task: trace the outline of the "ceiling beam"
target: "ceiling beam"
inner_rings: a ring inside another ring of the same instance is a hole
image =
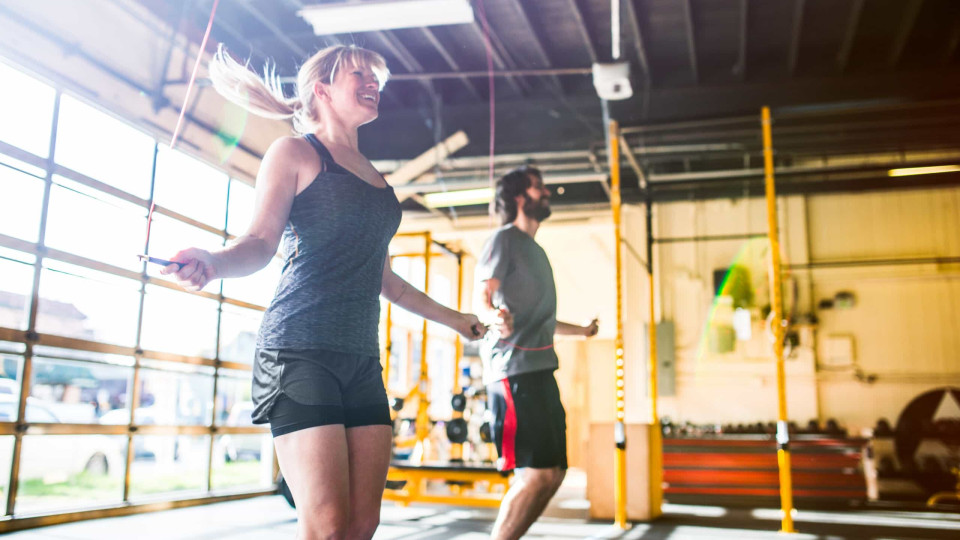
[[[577,24],[577,27],[585,44],[592,63],[597,63],[597,53],[582,11],[578,4],[578,0],[567,0],[571,12]]]
[[[634,43],[637,56],[643,75],[645,86],[648,88],[652,86],[653,78],[649,64],[642,35],[640,28],[639,15],[634,7],[633,2],[628,0],[625,4],[626,10],[626,19],[634,35],[635,41]]]
[[[683,6],[686,30],[686,37],[690,66],[692,73],[694,84],[699,84],[699,79],[696,44],[695,29],[693,14],[692,0],[683,0]]]
[[[239,5],[259,23],[264,27],[297,56],[300,62],[306,60],[310,55],[307,51],[287,36],[285,32],[271,22],[271,18],[267,17],[258,9],[249,3],[249,0],[240,0]]]
[[[509,57],[507,52],[502,43],[491,28],[488,37],[476,21],[472,26],[475,30],[483,46],[486,47],[486,38],[489,37],[490,43],[490,52],[493,59],[500,69],[517,70],[517,66],[513,59]],[[522,78],[515,79],[511,76],[508,80],[516,92],[522,96],[529,94],[532,90],[528,83]],[[522,86],[523,90],[519,87]]]
[[[960,19],[958,19],[953,26],[951,34],[944,52],[943,63],[948,65],[952,60],[960,43]]]
[[[553,64],[543,44],[529,18],[520,0],[510,0],[510,3],[513,7],[519,19],[528,29],[534,45],[533,49],[537,54],[546,67],[553,67]],[[560,94],[564,93],[563,87],[559,78],[551,75],[550,79]]]
[[[414,73],[423,72],[424,70],[422,66],[398,38],[388,31],[375,31],[373,33],[403,66],[409,72]],[[428,93],[431,97],[435,94],[434,89],[430,82],[425,80],[417,80],[420,84]],[[398,102],[402,102],[398,97]]]
[[[793,26],[790,49],[788,59],[788,73],[791,77],[795,74],[799,56],[805,6],[805,0],[795,0]]]
[[[423,72],[424,70],[422,66],[398,38],[388,31],[375,31],[374,34],[384,45],[398,60],[408,72],[414,73]]]
[[[450,68],[457,72],[462,71],[458,63],[449,53],[439,41],[435,34],[427,27],[422,27],[421,30],[427,40],[444,60]],[[461,76],[459,79],[470,94],[479,101],[483,101],[483,98],[467,77]]]
[[[217,32],[221,30],[231,37],[236,43],[247,46],[246,55],[243,56],[250,60],[258,58],[265,63],[272,59],[265,54],[257,45],[258,40],[246,37],[245,35],[231,24],[225,21],[223,17],[214,17],[213,32],[214,37],[218,36]],[[233,53],[242,54],[242,52],[234,50]],[[185,37],[190,41],[190,36],[185,34]],[[199,37],[196,42],[199,43]],[[198,28],[198,32],[202,30]]]
[[[889,67],[896,68],[899,63],[909,38],[913,31],[921,8],[923,4],[923,0],[910,0],[905,4],[903,18],[895,40],[892,46],[888,62]]]
[[[747,56],[748,34],[748,0],[740,0],[739,19],[740,17],[740,28],[738,54],[738,61],[734,70],[740,80],[743,81],[746,79],[747,71]]]
[[[864,6],[865,0],[853,0],[847,26],[844,35],[837,57],[837,67],[840,73],[844,73],[847,68]]]

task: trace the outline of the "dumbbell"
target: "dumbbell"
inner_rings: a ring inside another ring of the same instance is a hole
[[[877,422],[874,429],[874,437],[891,437],[895,434],[888,420],[884,418],[880,418]]]
[[[462,393],[458,393],[453,395],[451,399],[451,405],[454,411],[458,412],[462,412],[465,410],[467,402],[466,396]]]
[[[488,422],[484,422],[479,429],[479,433],[481,441],[485,443],[489,443],[493,442],[493,432],[491,424]]]
[[[464,443],[467,439],[467,433],[468,427],[466,421],[462,418],[455,418],[446,422],[446,434],[451,443]]]
[[[390,399],[390,406],[393,410],[398,412],[403,409],[404,405],[404,398],[395,397]]]

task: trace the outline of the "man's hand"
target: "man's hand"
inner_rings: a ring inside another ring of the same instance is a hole
[[[482,322],[489,328],[496,331],[502,339],[508,337],[513,333],[513,316],[507,308],[504,307],[487,311],[482,318]]]
[[[555,333],[556,335],[579,336],[588,338],[595,336],[598,332],[598,321],[595,317],[589,324],[584,326],[568,323],[561,321],[557,321]]]
[[[496,311],[499,318],[499,322],[496,327],[496,328],[502,338],[509,337],[513,332],[513,316],[505,306]]]
[[[583,327],[584,332],[583,335],[588,338],[597,335],[598,331],[598,319],[594,318],[589,325]]]

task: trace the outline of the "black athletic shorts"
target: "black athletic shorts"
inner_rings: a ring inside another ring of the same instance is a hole
[[[566,414],[560,399],[559,389],[552,370],[545,370],[512,376],[487,386],[488,405],[495,417],[494,430],[494,440],[499,455],[498,470],[509,471],[518,468],[567,468],[566,433]]]
[[[300,430],[325,425],[342,424],[347,428],[371,425],[392,425],[387,397],[382,378],[382,368],[377,357],[316,349],[308,350],[278,350],[262,349],[257,351],[257,363],[254,370],[253,395],[255,408],[253,418],[255,423],[269,422],[274,437]]]

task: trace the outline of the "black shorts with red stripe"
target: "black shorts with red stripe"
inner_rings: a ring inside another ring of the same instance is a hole
[[[552,370],[545,370],[511,376],[487,386],[488,406],[495,416],[494,429],[494,440],[499,455],[498,470],[507,471],[519,468],[567,468],[566,433],[566,414],[560,399],[559,389]]]

